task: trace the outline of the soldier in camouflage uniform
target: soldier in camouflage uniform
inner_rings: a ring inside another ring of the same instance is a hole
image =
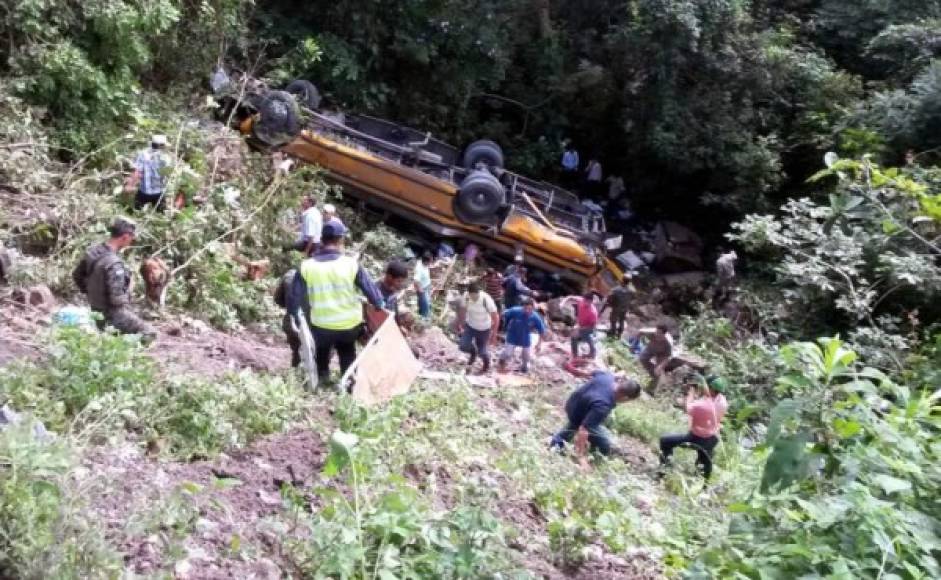
[[[102,314],[104,319],[98,326],[103,328],[107,324],[126,334],[141,334],[147,342],[156,338],[156,332],[140,319],[130,308],[130,273],[118,253],[135,241],[136,223],[124,218],[117,218],[110,227],[110,239],[87,250],[85,255],[73,272],[73,279],[80,290],[87,295],[89,304],[92,310]]]

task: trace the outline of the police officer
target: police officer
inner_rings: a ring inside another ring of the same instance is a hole
[[[324,382],[329,376],[329,364],[332,351],[336,349],[340,362],[341,374],[345,373],[356,357],[356,342],[363,330],[363,311],[359,293],[364,295],[375,308],[382,308],[384,304],[379,291],[367,272],[361,267],[355,258],[342,253],[343,238],[346,234],[346,227],[337,222],[329,222],[323,225],[320,241],[321,246],[312,257],[302,261],[292,286],[288,302],[289,313],[296,313],[299,308],[303,311],[309,323],[316,346],[315,353],[318,377]]]
[[[110,239],[102,243],[90,247],[72,274],[74,282],[81,291],[86,294],[92,310],[103,315],[103,321],[98,322],[101,329],[108,323],[123,334],[141,334],[148,343],[156,337],[156,332],[140,319],[130,308],[130,273],[118,253],[133,244],[136,233],[136,223],[126,218],[116,218],[109,229]]]

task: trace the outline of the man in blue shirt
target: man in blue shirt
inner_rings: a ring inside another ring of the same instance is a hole
[[[569,141],[565,145],[561,160],[562,178],[562,182],[565,186],[570,187],[577,183],[580,161],[578,152]]]
[[[499,360],[499,372],[506,372],[507,363],[514,356],[516,347],[522,350],[522,363],[520,371],[524,373],[528,373],[528,367],[532,342],[531,333],[536,333],[544,338],[546,331],[546,326],[543,320],[534,310],[533,300],[527,297],[522,299],[521,305],[506,310],[503,315],[503,320],[506,331],[506,343]],[[539,343],[536,348],[538,354]]]
[[[588,448],[604,455],[609,455],[612,450],[610,439],[602,426],[616,405],[624,401],[636,399],[641,391],[640,385],[632,379],[615,377],[611,372],[598,370],[593,373],[591,380],[570,395],[565,406],[568,422],[567,426],[553,436],[550,446],[557,449],[563,449],[565,443],[570,442],[574,436],[576,453],[583,459]]]

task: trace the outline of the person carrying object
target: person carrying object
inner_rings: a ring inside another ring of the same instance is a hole
[[[337,351],[342,376],[356,359],[356,343],[363,330],[364,321],[361,294],[376,308],[383,308],[384,301],[377,287],[365,270],[354,257],[343,254],[343,241],[347,232],[343,225],[331,222],[324,225],[321,234],[321,247],[310,257],[302,261],[294,280],[288,301],[288,310],[294,315],[300,309],[310,327],[315,344],[315,355],[318,378],[324,382],[329,376],[329,365],[332,352]]]

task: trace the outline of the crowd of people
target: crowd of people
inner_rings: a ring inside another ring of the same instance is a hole
[[[428,322],[433,312],[433,252],[421,251],[411,267],[399,259],[389,262],[377,283],[355,257],[343,252],[348,230],[332,204],[319,205],[315,195],[302,198],[297,240],[284,247],[302,253],[300,262],[281,277],[273,298],[284,310],[282,326],[291,350],[291,366],[302,364],[300,330],[306,325],[313,339],[317,380],[329,382],[331,360],[335,351],[341,375],[355,362],[357,344],[363,335],[369,308],[388,314],[402,327],[410,316],[401,299],[409,288],[415,293],[418,317]],[[530,286],[524,257],[519,254],[503,272],[489,266],[468,284],[457,305],[456,324],[460,351],[466,353],[468,372],[491,373],[492,358],[502,332],[504,344],[497,357],[498,370],[505,373],[519,352],[518,372],[527,373],[550,329],[536,307],[536,299],[545,299],[562,291],[559,277],[549,276],[536,290]],[[120,332],[140,335],[152,341],[157,333],[131,310],[130,273],[119,254],[135,240],[137,225],[126,217],[113,221],[108,241],[90,247],[72,274],[77,287],[87,295],[90,308],[100,314],[98,327],[110,326]],[[583,464],[590,450],[607,456],[616,450],[602,425],[617,404],[637,398],[643,390],[637,381],[602,369],[569,397],[565,407],[568,424],[551,438],[551,447],[559,449],[571,442]],[[687,433],[663,436],[660,443],[662,464],[667,466],[677,445],[696,449],[697,463],[706,479],[712,472],[712,453],[718,441],[719,428],[728,406],[724,396],[725,384],[718,376],[691,378],[685,406],[690,420]],[[575,312],[570,342],[571,358],[581,359],[586,344],[588,361],[597,359],[597,334],[602,314],[610,309],[608,337],[622,341],[635,292],[630,272],[598,305],[597,295],[590,291],[561,301]],[[135,207],[160,206],[165,195],[160,171],[166,139],[155,135],[149,149],[139,155],[127,187],[136,189]],[[674,362],[674,341],[666,323],[649,330],[636,330],[630,338],[646,335],[646,345],[637,351],[639,363],[649,375],[649,393]],[[735,252],[723,254],[718,263],[721,291],[731,286],[734,276]],[[578,168],[578,153],[569,147],[563,157],[563,170],[572,172]],[[600,182],[601,166],[593,159],[588,170],[590,181]],[[480,261],[475,246],[473,256],[464,255],[471,265]]]

